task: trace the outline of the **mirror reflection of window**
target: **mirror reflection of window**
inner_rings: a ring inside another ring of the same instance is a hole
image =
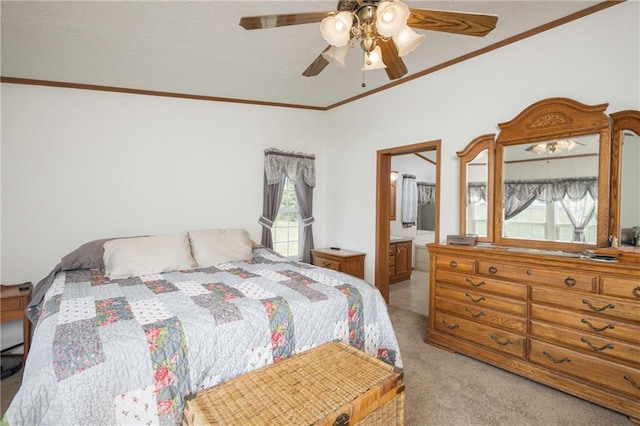
[[[504,148],[503,169],[503,236],[510,238],[585,243],[595,244],[597,236],[598,150],[598,135],[589,135],[575,138],[546,141],[530,144],[508,146]]]
[[[620,186],[621,184],[620,199],[620,224],[621,232],[620,245],[638,245],[637,231],[640,226],[640,185],[637,184],[640,182],[640,136],[626,129],[623,133],[621,162],[622,160]]]
[[[488,160],[488,151],[485,149],[478,153],[475,158],[466,165],[467,169],[467,204],[466,219],[467,217],[466,230],[466,234],[474,234],[481,237],[487,237],[487,217],[488,213],[487,206],[487,192],[488,170],[487,162]]]

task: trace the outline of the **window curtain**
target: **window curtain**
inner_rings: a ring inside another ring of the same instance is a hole
[[[583,198],[576,200],[571,199],[567,194],[562,200],[562,205],[570,220],[574,228],[573,241],[578,242],[585,242],[584,228],[588,224],[595,214],[596,208],[596,202],[592,197],[585,194]]]
[[[423,205],[427,204],[434,205],[435,203],[435,183],[417,182],[417,201],[418,205]]]
[[[467,204],[473,204],[477,203],[481,201],[487,201],[487,187],[486,183],[482,182],[469,182],[467,186]]]
[[[574,228],[573,240],[579,242],[585,242],[584,228],[596,212],[598,184],[596,177],[584,177],[580,178],[553,179],[543,180],[524,180],[504,181],[503,203],[505,219],[510,219],[527,208],[536,200],[544,202],[561,202]]]
[[[265,173],[263,200],[263,213],[259,221],[263,228],[261,243],[266,247],[273,248],[273,238],[271,230],[281,202],[285,179],[291,180],[294,184],[298,206],[303,220],[303,232],[299,241],[302,247],[302,261],[310,264],[310,251],[313,247],[313,237],[311,225],[315,222],[312,213],[313,188],[315,184],[315,155],[295,152],[286,152],[274,148],[270,148],[265,151],[264,169]]]
[[[402,198],[401,202],[402,210],[402,227],[411,227],[416,225],[417,215],[417,190],[416,175],[403,174],[402,191]]]

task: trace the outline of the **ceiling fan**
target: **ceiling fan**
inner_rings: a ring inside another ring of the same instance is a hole
[[[495,28],[498,17],[491,15],[410,8],[400,0],[339,0],[336,11],[269,15],[246,17],[242,17],[239,25],[248,30],[271,28],[320,22],[322,35],[329,44],[301,75],[308,77],[316,76],[331,62],[344,68],[344,58],[349,47],[353,47],[358,40],[364,53],[363,71],[373,69],[384,68],[390,80],[401,78],[408,71],[401,57],[411,52],[423,41],[425,36],[416,34],[411,28],[482,37],[486,35]]]
[[[568,139],[564,140],[561,140],[544,143],[533,144],[524,149],[528,151],[534,152],[540,154],[545,153],[554,154],[558,154],[563,151],[570,151],[580,146],[584,146],[585,144],[572,139]]]

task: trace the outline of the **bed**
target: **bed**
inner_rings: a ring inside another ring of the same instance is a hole
[[[65,256],[59,265],[38,285],[27,313],[36,325],[21,387],[2,420],[10,425],[61,424],[101,425],[112,424],[180,424],[185,397],[239,375],[333,340],[342,340],[394,366],[402,367],[402,360],[385,302],[376,288],[362,280],[342,273],[290,260],[267,248],[252,245],[245,230],[208,230],[179,234],[170,244],[158,243],[157,236],[94,241]]]

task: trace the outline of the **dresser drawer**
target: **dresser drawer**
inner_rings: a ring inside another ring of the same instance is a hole
[[[609,277],[602,277],[601,280],[603,294],[627,298],[634,300],[640,301],[640,278],[631,278]]]
[[[640,303],[612,297],[590,294],[582,294],[574,292],[542,287],[533,287],[531,290],[531,297],[532,301],[548,303],[571,309],[588,312],[593,314],[604,315],[632,320],[633,321],[640,321]]]
[[[606,338],[613,338],[620,339],[640,345],[640,325],[636,325],[608,318],[592,316],[577,312],[567,311],[533,303],[531,306],[531,318],[545,321],[561,325],[586,332],[591,332]]]
[[[530,340],[529,360],[548,369],[599,385],[617,392],[625,394],[634,398],[640,398],[640,370],[628,367],[593,356],[539,341],[535,339]]]
[[[500,294],[508,297],[512,297],[520,299],[526,299],[527,295],[527,285],[499,280],[467,274],[461,274],[445,270],[438,269],[436,272],[436,281],[441,282],[445,282],[461,286],[471,290],[480,290]]]
[[[481,308],[453,301],[448,299],[436,298],[436,309],[459,315],[469,319],[495,326],[508,329],[522,333],[526,332],[526,322],[525,318],[511,315],[485,308]]]
[[[532,268],[524,266],[511,265],[490,261],[479,260],[478,263],[478,274],[493,276],[498,278],[513,279],[519,282],[525,281],[556,286],[566,289],[579,290],[591,292],[595,291],[595,287],[597,280],[597,275],[588,273],[578,273],[574,270],[558,271],[539,268]]]
[[[530,333],[534,336],[575,348],[599,357],[619,359],[636,364],[640,367],[640,346],[633,345],[609,338],[605,336],[600,336],[563,327],[556,325],[535,320],[531,320]]]
[[[454,257],[450,256],[442,255],[436,255],[436,266],[437,270],[444,270],[454,271],[462,273],[475,273],[475,260],[467,258]]]
[[[517,334],[502,330],[472,321],[464,319],[438,311],[435,311],[435,326],[437,330],[481,345],[495,350],[513,355],[522,358],[525,356],[525,338]]]
[[[435,291],[436,297],[451,299],[455,301],[462,302],[478,308],[487,308],[516,315],[524,316],[526,312],[526,302],[506,298],[476,291],[469,291],[441,285],[438,283]]]

